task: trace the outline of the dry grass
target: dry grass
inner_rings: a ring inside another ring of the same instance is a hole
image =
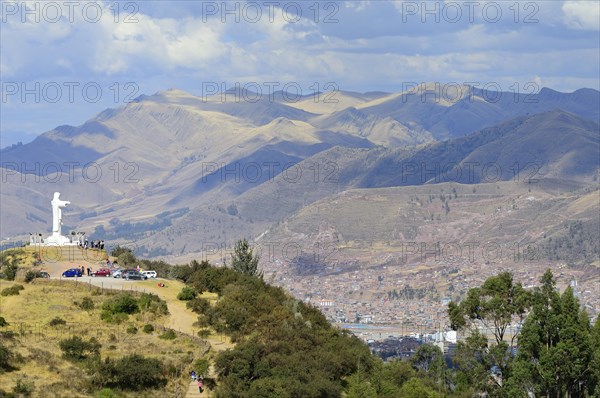
[[[4,342],[11,347],[24,358],[18,365],[18,370],[0,374],[0,385],[9,392],[19,378],[28,380],[36,386],[32,397],[90,397],[92,393],[86,393],[87,383],[85,371],[63,358],[58,343],[61,339],[77,336],[87,339],[94,337],[102,344],[101,356],[115,358],[136,352],[149,357],[156,357],[182,371],[183,376],[172,375],[165,390],[129,395],[134,396],[162,397],[175,394],[177,389],[185,391],[187,387],[187,367],[195,360],[206,354],[209,345],[199,339],[182,334],[173,340],[163,340],[158,337],[161,333],[162,325],[169,327],[180,324],[186,311],[190,318],[195,320],[195,315],[171,299],[173,295],[166,288],[161,296],[169,296],[168,304],[172,315],[160,317],[146,313],[133,315],[121,325],[111,325],[101,321],[99,316],[102,303],[112,292],[106,291],[100,296],[91,293],[100,289],[85,284],[61,281],[36,280],[35,283],[25,285],[25,289],[17,296],[0,297],[0,314],[11,324],[3,330],[12,330],[16,336],[12,339],[3,338]],[[90,312],[81,309],[76,305],[85,297],[90,297],[96,305]],[[68,324],[51,327],[47,322],[56,317],[64,319]],[[155,324],[156,331],[151,334],[142,333],[142,328],[145,323]],[[135,326],[139,331],[135,334],[126,333],[129,326]],[[2,281],[1,288],[8,287],[13,284]]]
[[[1,252],[0,259],[2,263],[6,262],[15,258],[20,266],[31,266],[35,263],[36,259],[35,251],[24,248],[13,248]]]

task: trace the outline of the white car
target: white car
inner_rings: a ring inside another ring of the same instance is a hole
[[[112,277],[115,278],[121,278],[122,270],[120,269],[118,269],[112,272]]]
[[[157,272],[152,270],[148,270],[150,271],[142,271],[141,274],[147,278],[156,278],[157,276]]]

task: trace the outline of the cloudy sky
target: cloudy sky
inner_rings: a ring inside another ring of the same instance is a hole
[[[304,95],[328,87],[356,91],[398,91],[410,84],[428,81],[471,83],[513,91],[529,92],[534,88],[548,87],[561,91],[571,91],[584,87],[600,89],[600,1],[359,1],[345,2],[323,1],[105,1],[1,1],[0,61],[1,87],[0,141],[1,148],[19,141],[28,142],[37,135],[63,124],[79,125],[105,108],[121,106],[136,96],[175,87],[201,96],[216,86],[231,88],[237,83],[260,87],[267,93],[270,87],[300,89]]]

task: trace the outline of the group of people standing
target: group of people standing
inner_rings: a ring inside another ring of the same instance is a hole
[[[198,390],[201,395],[204,389],[204,379],[202,375],[196,375],[196,373],[193,369],[190,373],[190,374],[192,381],[196,381],[197,379]]]
[[[105,245],[104,240],[92,240],[91,243],[89,242],[87,238],[86,237],[83,244],[83,248],[86,249],[90,248],[94,249],[98,249],[103,250]]]

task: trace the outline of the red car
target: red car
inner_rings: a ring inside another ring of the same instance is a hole
[[[109,277],[111,274],[111,270],[104,268],[99,269],[99,270],[92,272],[92,276],[97,277]]]

